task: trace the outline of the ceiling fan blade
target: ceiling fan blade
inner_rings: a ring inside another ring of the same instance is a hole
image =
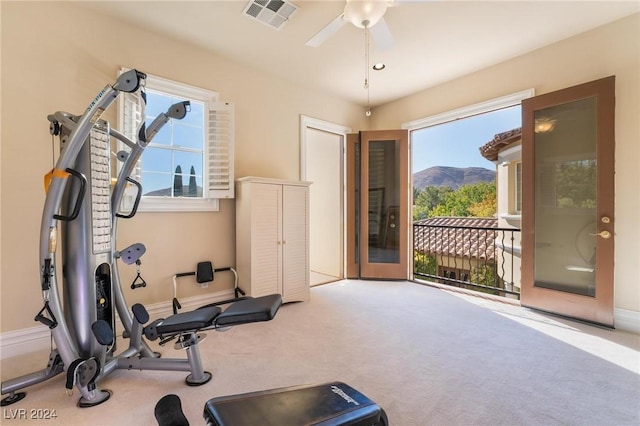
[[[344,25],[348,22],[343,18],[343,14],[341,14],[333,20],[323,28],[319,32],[306,42],[306,46],[318,47],[328,39]]]
[[[382,17],[376,24],[369,29],[372,38],[377,47],[381,50],[386,50],[392,47],[394,43],[394,39],[384,18]]]

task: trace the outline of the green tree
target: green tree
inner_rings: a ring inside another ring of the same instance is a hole
[[[496,188],[494,182],[480,182],[475,184],[463,186],[456,190],[446,194],[442,202],[429,211],[428,217],[446,216],[467,217],[488,217],[493,216],[496,212],[495,208]]]
[[[426,254],[416,250],[414,250],[414,273],[420,275],[420,274],[431,275],[437,275],[437,264],[435,256],[428,254]]]
[[[417,197],[414,199],[413,218],[415,220],[425,219],[433,215],[428,214],[436,207],[444,201],[448,194],[453,192],[452,188],[446,187],[429,186],[418,193]]]
[[[421,191],[419,188],[415,187],[413,187],[413,204],[415,205],[419,195],[420,195]]]
[[[471,274],[471,282],[474,283],[490,287],[499,288],[504,288],[504,285],[501,279],[496,274],[494,264],[483,264],[485,265],[480,265],[472,269]],[[498,295],[500,291],[470,286],[468,287],[474,290],[490,294]]]
[[[488,196],[479,202],[472,205],[468,208],[471,217],[491,217],[495,215],[497,211],[497,202],[495,196],[488,195]]]
[[[178,165],[175,170],[174,177],[173,191],[173,195],[174,197],[178,197],[182,196],[183,192],[182,174],[182,170],[180,165]]]
[[[196,197],[197,195],[197,185],[194,166],[191,166],[190,173],[189,185],[188,190],[188,196],[191,197]]]

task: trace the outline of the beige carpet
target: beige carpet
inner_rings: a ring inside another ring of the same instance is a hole
[[[201,425],[204,401],[212,397],[280,387],[340,380],[363,392],[387,411],[391,425],[640,425],[640,335],[603,329],[539,314],[516,306],[466,296],[407,282],[343,281],[313,288],[311,302],[284,305],[272,322],[238,326],[225,333],[208,332],[208,338],[200,345],[205,369],[214,372],[214,380],[201,387],[189,387],[184,384],[185,372],[117,371],[101,382],[99,387],[114,390],[111,399],[102,405],[87,409],[76,408],[77,395],[66,397],[62,375],[28,390],[27,399],[3,409],[2,424],[121,425],[155,425],[153,409],[157,400],[167,393],[178,393],[192,425]],[[44,367],[47,353],[2,361],[2,379],[10,378]],[[11,420],[9,409],[47,409],[56,411],[57,418],[49,421]],[[184,357],[184,352],[165,347],[160,349],[164,357]]]

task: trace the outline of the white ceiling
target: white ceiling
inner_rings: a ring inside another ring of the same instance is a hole
[[[385,62],[386,70],[370,73],[370,106],[379,105],[509,59],[640,11],[640,1],[458,1],[450,0],[418,1],[396,0],[397,5],[388,9],[384,17],[396,41],[391,49],[381,51],[371,42],[370,63]],[[277,30],[243,15],[248,0],[229,1],[116,1],[80,2],[76,4],[130,22],[142,28],[163,33],[171,37],[201,46],[217,54],[284,78],[293,83],[310,87],[363,105],[367,105],[367,92],[364,88],[365,64],[365,45],[364,30],[347,24],[322,45],[314,48],[304,45],[308,40],[344,10],[344,1],[323,1],[293,0],[299,9],[281,29]]]

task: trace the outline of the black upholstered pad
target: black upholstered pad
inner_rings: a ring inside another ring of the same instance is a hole
[[[178,313],[167,318],[156,326],[157,333],[162,335],[163,334],[176,333],[185,331],[196,330],[211,326],[214,320],[221,313],[221,308],[214,306],[183,313]]]
[[[228,326],[261,321],[267,321],[272,320],[282,303],[282,298],[280,293],[256,298],[252,298],[246,299],[232,303],[227,309],[218,316],[215,320],[216,325],[221,326]]]
[[[377,404],[355,389],[341,382],[335,382],[312,386],[300,386],[215,398],[205,402],[204,417],[208,424],[219,426],[252,426],[256,425],[267,426],[296,425],[348,425],[369,426],[373,425],[386,426],[388,422],[385,413]]]
[[[183,412],[180,398],[174,394],[169,394],[160,399],[156,405],[154,411],[155,416],[159,426],[189,426],[189,423]]]

